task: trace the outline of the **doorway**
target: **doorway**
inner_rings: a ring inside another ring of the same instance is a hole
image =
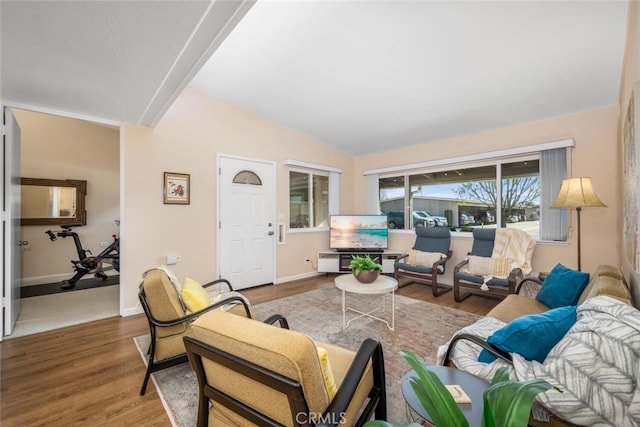
[[[275,274],[275,227],[274,223],[275,199],[275,167],[273,163],[257,160],[244,159],[221,155],[218,159],[219,170],[218,195],[219,228],[218,255],[219,263],[218,270],[221,276],[230,280],[236,290],[274,282]]]
[[[83,246],[94,254],[99,253],[112,239],[113,234],[119,235],[120,189],[119,128],[82,120],[18,109],[12,109],[21,129],[21,177],[68,180],[83,180],[87,182],[86,206],[87,224],[75,229],[81,237]],[[21,300],[21,310],[13,333],[5,338],[11,338],[91,321],[120,314],[120,294],[116,271],[108,271],[111,286],[92,287],[82,279],[78,284],[78,290],[66,291],[59,290],[59,284],[73,275],[71,260],[78,259],[74,243],[70,238],[51,241],[45,232],[60,230],[59,226],[49,225],[21,225],[21,263],[20,268],[21,290],[27,290]],[[46,284],[58,288],[58,292],[47,291],[44,295],[31,296],[35,288]],[[92,275],[86,275],[87,280],[94,280]]]

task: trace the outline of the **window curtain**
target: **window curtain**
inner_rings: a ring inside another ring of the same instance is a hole
[[[339,188],[340,174],[339,172],[330,171],[328,180],[329,184],[329,196],[328,211],[329,215],[335,215],[340,213],[340,208],[339,204],[340,196]]]
[[[379,195],[379,174],[370,174],[365,176],[366,182],[366,205],[367,213],[376,215],[380,214]]]
[[[561,187],[562,181],[567,175],[567,148],[558,148],[554,149],[541,151],[540,156],[540,184],[541,188],[540,205],[540,240],[549,240],[563,241],[567,240],[568,220],[567,210],[563,209],[550,208],[558,193]]]

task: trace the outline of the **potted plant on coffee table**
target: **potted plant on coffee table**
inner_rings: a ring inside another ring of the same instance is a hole
[[[372,259],[369,254],[363,256],[359,255],[353,255],[349,268],[352,269],[354,275],[357,280],[363,283],[370,283],[374,281],[378,278],[379,274],[383,267]]]

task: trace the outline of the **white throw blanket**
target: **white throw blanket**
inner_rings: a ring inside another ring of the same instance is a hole
[[[542,364],[535,361],[528,361],[517,354],[513,354],[513,367],[510,366],[511,378],[522,381],[539,378],[561,388],[563,393],[552,390],[539,394],[535,399],[545,407],[534,405],[534,417],[543,421],[547,417],[544,408],[575,424],[589,426],[640,426],[640,389],[637,382],[640,377],[640,312],[634,307],[607,296],[599,296],[590,299],[578,307],[576,323],[549,353]],[[509,366],[506,362],[499,359],[489,364],[477,362],[481,347],[463,340],[456,345],[452,359],[458,368],[478,376],[490,382],[499,366]],[[487,317],[462,329],[457,333],[467,333],[486,338],[505,324],[501,321]],[[438,349],[438,363],[441,364],[448,343]]]
[[[531,260],[536,241],[527,233],[519,229],[507,228],[498,228],[496,231],[494,245],[491,258],[495,260],[504,259],[508,259],[510,263],[509,271],[515,268],[520,268],[525,276],[532,271]],[[499,276],[495,274],[484,275],[481,288],[484,292],[488,290],[487,282],[494,278],[504,278],[503,276]]]
[[[526,276],[532,271],[531,260],[536,241],[527,233],[521,230],[512,228],[497,228],[494,245],[492,254],[492,258],[508,258],[513,260],[514,268],[520,268]]]
[[[550,352],[542,364],[525,360],[518,355],[514,355],[515,376],[520,380],[541,378],[563,389],[563,393],[546,393],[539,395],[538,400],[549,410],[578,425],[589,425],[638,426],[640,422],[640,391],[638,383],[640,376],[640,312],[635,308],[605,295],[589,299],[578,308],[576,323]]]

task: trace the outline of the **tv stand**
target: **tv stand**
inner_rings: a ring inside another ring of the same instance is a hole
[[[394,272],[394,263],[396,259],[403,255],[402,252],[390,250],[368,250],[364,251],[360,250],[339,251],[333,250],[326,250],[318,252],[318,272],[329,273],[346,273],[351,272],[349,265],[353,255],[360,256],[364,256],[368,255],[377,262],[383,265],[382,273],[391,274]]]
[[[382,249],[378,249],[354,248],[352,249],[336,249],[335,251],[339,253],[346,253],[353,254],[360,253],[358,254],[375,253],[382,253],[386,250]]]

